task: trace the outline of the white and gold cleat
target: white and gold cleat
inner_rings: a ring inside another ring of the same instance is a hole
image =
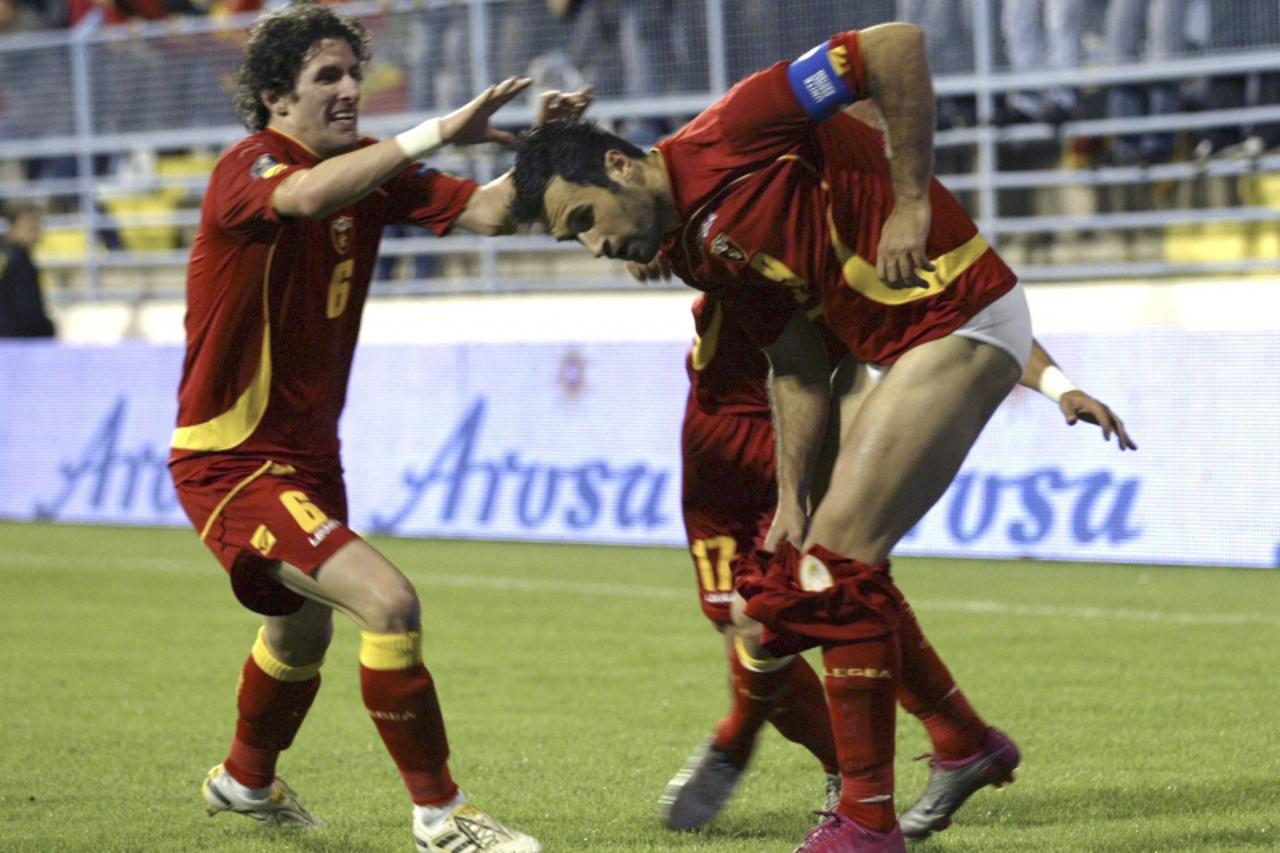
[[[543,847],[536,839],[506,827],[494,818],[474,805],[460,798],[457,804],[430,823],[418,818],[414,819],[413,832],[419,850],[435,853],[541,853]]]
[[[312,815],[298,802],[297,795],[288,784],[279,778],[275,779],[267,797],[260,799],[246,797],[236,790],[233,780],[220,763],[209,771],[202,785],[202,793],[205,800],[207,813],[212,817],[222,812],[231,812],[244,815],[269,825],[308,828],[318,828],[323,824]]]

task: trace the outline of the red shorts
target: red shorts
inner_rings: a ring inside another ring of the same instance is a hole
[[[900,623],[900,614],[907,605],[901,592],[893,582],[888,561],[872,566],[841,557],[820,546],[815,546],[808,552],[821,561],[831,575],[831,585],[820,591],[804,591],[798,577],[803,556],[787,542],[774,554],[758,551],[744,559],[735,580],[738,592],[746,599],[746,615],[764,625],[761,645],[774,656],[795,654],[816,646],[847,643],[897,633]]]
[[[730,624],[734,579],[742,560],[758,547],[768,531],[776,505],[776,485],[774,479],[774,435],[770,418],[737,414],[708,414],[689,399],[682,431],[683,469],[682,505],[685,525],[704,615],[719,625]]]
[[[278,562],[289,563],[309,575],[346,543],[359,538],[347,525],[347,500],[339,463],[305,469],[261,459],[218,454],[188,458],[170,464],[179,501],[204,542],[228,572],[235,595],[246,608],[265,615],[288,615],[302,606],[304,599],[268,576],[267,570]]]

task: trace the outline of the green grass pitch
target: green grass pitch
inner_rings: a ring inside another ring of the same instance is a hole
[[[894,568],[925,628],[982,714],[1017,738],[1025,755],[1017,784],[1003,792],[981,791],[960,813],[953,828],[911,848],[915,851],[1280,851],[1280,574],[1264,571],[902,559]],[[407,796],[360,703],[355,662],[358,631],[340,619],[317,704],[280,769],[327,827],[310,833],[273,832],[234,815],[206,818],[197,787],[206,769],[223,757],[233,725],[233,685],[255,633],[255,619],[236,604],[215,561],[188,531],[1,524],[0,540],[0,851],[392,851],[412,849]],[[379,539],[376,544],[409,573],[424,600],[426,659],[437,680],[452,741],[454,774],[475,801],[556,851],[787,851],[803,838],[821,801],[823,776],[808,756],[769,731],[727,812],[701,833],[675,836],[658,825],[655,802],[665,783],[724,710],[727,695],[719,642],[697,609],[689,559],[676,550]],[[914,718],[899,716],[899,808],[913,800],[925,780],[925,738]]]

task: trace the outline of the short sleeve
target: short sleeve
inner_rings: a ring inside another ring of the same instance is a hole
[[[465,209],[472,195],[478,188],[477,182],[443,173],[424,164],[419,163],[411,166],[383,186],[389,195],[388,222],[416,224],[441,237],[448,232]]]
[[[823,121],[843,108],[866,96],[865,76],[857,30],[836,34],[790,63],[787,68],[788,83],[798,103],[813,121]]]
[[[848,31],[831,37],[792,62],[781,62],[741,80],[715,107],[719,113],[719,123],[727,136],[742,141],[797,134],[839,112],[842,108],[866,97],[866,84],[857,31]]]
[[[231,232],[251,233],[262,228],[279,225],[282,220],[273,208],[271,200],[276,187],[290,175],[306,167],[299,164],[287,164],[280,161],[275,153],[262,142],[251,139],[234,148],[217,164],[211,177],[208,192],[211,197],[213,219],[219,228]]]

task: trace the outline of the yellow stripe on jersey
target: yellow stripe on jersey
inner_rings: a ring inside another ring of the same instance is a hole
[[[880,280],[874,265],[854,253],[844,244],[834,223],[832,211],[829,206],[827,213],[833,247],[842,265],[842,270],[847,286],[875,302],[888,305],[899,305],[934,296],[947,288],[990,247],[980,234],[976,234],[962,245],[931,260],[935,267],[934,273],[917,269],[916,274],[929,285],[924,288],[893,289]]]
[[[820,180],[820,185],[823,190],[829,190],[829,184],[823,177],[822,172],[814,165],[798,155],[790,154],[778,156],[777,161],[783,161],[794,162],[800,165]]]
[[[421,662],[421,633],[417,631],[392,634],[377,633],[361,631],[360,664],[369,669],[386,671],[406,669]]]
[[[315,663],[302,666],[290,666],[278,660],[271,652],[265,641],[265,628],[260,628],[251,653],[254,661],[263,672],[274,679],[285,682],[300,682],[309,680],[318,674],[324,662],[323,658]]]
[[[279,239],[279,234],[269,250],[263,276],[263,334],[258,367],[249,385],[229,410],[202,423],[175,428],[170,444],[175,449],[202,451],[220,451],[232,449],[249,438],[262,420],[269,402],[272,374],[270,320],[270,311],[268,299],[269,284],[274,257]]]
[[[711,320],[704,335],[695,335],[691,358],[692,366],[695,371],[700,372],[713,360],[718,346],[718,340],[723,322],[722,307],[721,303],[717,300],[714,307]]]
[[[171,441],[172,448],[201,451],[220,451],[234,448],[250,437],[265,413],[269,397],[271,378],[270,332],[269,323],[264,326],[259,366],[249,385],[230,410],[202,423],[175,429]]]

